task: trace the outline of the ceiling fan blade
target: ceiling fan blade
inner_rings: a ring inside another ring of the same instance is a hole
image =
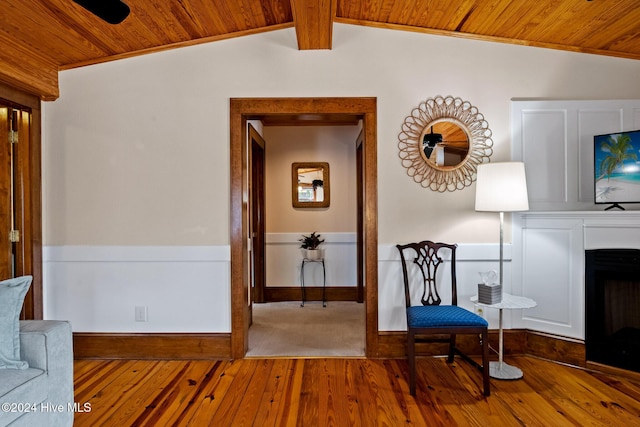
[[[129,15],[130,9],[128,5],[119,0],[72,0],[100,18],[111,24],[119,24]]]

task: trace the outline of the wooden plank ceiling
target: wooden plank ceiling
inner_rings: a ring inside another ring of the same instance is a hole
[[[101,20],[71,0],[3,0],[0,15],[0,80],[48,100],[58,98],[58,71],[162,50],[295,26],[299,49],[332,49],[332,27],[334,22],[422,32],[628,58],[640,60],[640,0],[281,0],[125,0],[132,12],[121,24],[111,25]]]

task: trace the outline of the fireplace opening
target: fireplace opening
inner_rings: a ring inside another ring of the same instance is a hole
[[[586,331],[586,354],[587,360],[640,373],[640,250],[632,249],[599,249],[585,251]]]

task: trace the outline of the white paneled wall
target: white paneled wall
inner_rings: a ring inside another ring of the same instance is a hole
[[[525,162],[530,203],[531,210],[561,211],[576,210],[603,210],[594,203],[593,136],[614,132],[640,129],[640,100],[513,100],[512,105],[512,159]],[[630,204],[628,209],[638,209]]]
[[[401,266],[398,251],[394,245],[380,245],[378,249],[379,264],[378,271],[378,318],[380,331],[399,331],[406,330],[406,323]],[[266,237],[267,286],[300,286],[300,267],[302,256],[299,247],[300,234],[290,233],[269,233]],[[471,296],[475,295],[480,277],[477,273],[490,270],[499,271],[499,244],[460,244],[457,251],[457,277],[459,298],[458,302],[460,306],[474,310],[474,305],[470,300]],[[327,286],[356,286],[356,235],[351,233],[320,233],[326,240],[324,245],[327,280]],[[504,244],[504,256],[505,292],[512,292],[511,269],[511,244]],[[305,266],[305,285],[321,285],[322,276],[319,269],[312,269]],[[486,310],[484,314],[494,328],[498,327],[498,310]],[[522,310],[505,313],[505,327],[511,327],[513,315],[517,319],[522,317]],[[442,267],[443,271],[449,267]]]
[[[45,283],[45,319],[70,319],[74,332],[230,332],[230,265],[229,246],[164,247],[58,246],[45,248],[43,255]],[[379,250],[379,331],[399,331],[406,330],[400,260],[395,245],[380,245]],[[459,244],[457,264],[459,305],[474,310],[469,298],[476,293],[479,271],[498,270],[499,245],[495,244]],[[355,286],[356,280],[355,234],[347,233],[321,233],[326,238],[327,286]],[[284,235],[268,235],[267,252],[267,271],[271,271],[270,280],[275,280],[277,286],[299,286],[299,270],[301,258],[296,234]],[[505,290],[511,293],[511,245],[505,244]],[[149,321],[139,322],[134,319],[136,306],[146,307]],[[486,310],[485,315],[493,329],[498,327],[497,310]],[[505,313],[505,327],[511,327],[513,318],[520,319],[522,310]],[[308,283],[321,279],[310,272],[307,277]]]
[[[602,134],[640,129],[640,100],[512,100],[512,159],[525,162],[531,212],[514,215],[514,292],[536,300],[538,305],[520,318],[514,318],[514,326],[580,339],[584,339],[584,250],[598,248],[640,248],[640,216],[637,211],[640,205],[625,204],[626,212],[602,211],[604,206],[594,204],[593,136]]]
[[[302,254],[299,240],[302,234],[296,233],[267,233],[265,237],[266,243],[266,287],[283,287],[300,286],[300,271],[302,259]],[[326,282],[327,286],[356,286],[357,281],[356,270],[356,233],[327,233],[320,231],[318,232],[325,241],[322,245],[325,253]],[[305,267],[306,277],[305,285],[322,285],[322,273],[310,265]]]
[[[584,340],[585,316],[585,273],[584,252],[588,249],[640,248],[640,212],[607,212],[530,212],[518,215],[519,232],[514,234],[514,247],[519,247],[523,250],[514,250],[513,264],[516,292],[536,300],[537,306],[527,311],[521,319],[514,319],[514,327],[524,327],[532,330],[546,332]]]
[[[379,270],[378,285],[379,311],[378,316],[380,331],[401,331],[406,330],[406,321],[404,295],[400,257],[396,245],[380,245],[379,250]],[[499,244],[459,244],[457,251],[457,273],[458,305],[473,311],[475,306],[469,299],[477,293],[477,284],[481,281],[478,273],[490,270],[499,271]],[[512,293],[511,267],[512,249],[511,244],[504,244],[504,292]],[[508,328],[512,327],[512,317],[516,319],[520,318],[525,310],[506,310],[504,316],[504,326]],[[485,309],[483,316],[490,322],[490,328],[498,328],[498,310]],[[445,264],[444,269],[450,268]]]
[[[522,246],[521,256],[513,262],[519,267],[514,274],[522,276],[521,288],[519,293],[536,301],[538,306],[527,311],[519,326],[560,335],[582,339],[584,335],[584,256],[581,217],[551,218],[544,216],[525,215],[520,236],[514,236],[514,242]]]
[[[231,332],[230,300],[230,252],[227,246],[152,247],[130,246],[58,246],[44,248],[43,255],[44,277],[44,319],[69,319],[75,332]],[[147,314],[147,322],[135,321],[135,307],[145,307]]]

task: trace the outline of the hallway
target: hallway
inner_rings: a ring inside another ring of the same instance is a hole
[[[249,349],[245,357],[365,357],[365,305],[355,302],[329,301],[324,309],[320,301],[309,301],[302,308],[299,301],[253,304],[253,323],[249,329]]]

